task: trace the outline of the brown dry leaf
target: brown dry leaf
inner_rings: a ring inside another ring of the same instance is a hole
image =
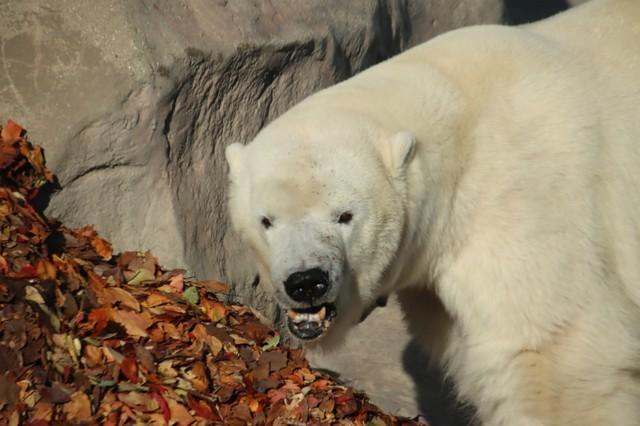
[[[6,375],[2,374],[4,375],[0,375],[0,410],[6,405],[13,406],[17,402],[18,398],[18,393],[19,389],[15,382],[8,374]]]
[[[227,294],[229,293],[229,288],[226,284],[216,280],[201,280],[196,283],[199,284],[204,288],[209,291],[214,293]]]
[[[72,399],[63,405],[63,411],[69,420],[74,423],[83,422],[89,422],[92,420],[91,405],[89,398],[84,392],[78,391],[72,394]]]
[[[159,328],[163,331],[166,336],[168,336],[173,339],[177,340],[181,340],[183,337],[183,333],[180,332],[176,326],[171,323],[165,322],[163,322],[158,324],[158,328]]]
[[[94,324],[93,333],[95,335],[99,335],[106,326],[109,321],[113,320],[115,312],[112,308],[108,307],[109,308],[98,308],[94,309],[90,312],[88,316],[88,320]]]
[[[223,344],[218,338],[214,336],[209,333],[206,327],[201,324],[197,324],[191,332],[191,334],[196,340],[201,341],[207,344],[211,352],[214,356],[218,355],[223,348]]]
[[[118,393],[117,398],[126,404],[133,409],[138,409],[145,412],[151,412],[155,411],[160,407],[158,403],[151,395],[146,393],[138,392],[132,391],[134,392],[122,393]]]
[[[227,309],[222,303],[212,300],[206,298],[202,298],[201,305],[205,313],[209,319],[213,322],[217,322],[221,320],[225,317],[227,313]]]
[[[135,350],[136,356],[138,360],[143,368],[152,373],[156,373],[156,367],[155,363],[154,358],[150,351],[143,346],[139,344],[135,346]]]
[[[176,422],[180,426],[187,426],[192,424],[196,420],[189,412],[185,406],[179,403],[173,399],[167,399],[168,404],[171,414],[171,420]]]
[[[204,401],[198,400],[190,395],[188,395],[187,399],[189,407],[200,417],[207,420],[212,421],[221,421],[220,416],[216,413],[214,411],[211,406]]]
[[[78,236],[86,238],[97,254],[105,260],[110,260],[112,256],[112,248],[110,243],[100,237],[92,226],[86,226],[75,231]]]
[[[122,288],[118,287],[110,287],[103,290],[110,295],[111,300],[118,302],[123,306],[127,307],[137,312],[141,311],[140,304],[134,296],[130,293]]]
[[[269,424],[364,424],[373,418],[377,424],[406,425],[417,423],[384,414],[361,394],[356,394],[310,368],[301,350],[288,348],[255,310],[244,305],[222,303],[215,294],[229,292],[228,286],[216,281],[194,281],[186,277],[184,270],[164,270],[150,252],[130,252],[113,256],[110,244],[89,226],[74,231],[41,215],[30,203],[40,187],[55,178],[46,168],[42,149],[27,142],[19,125],[10,124],[0,131],[0,328],[0,426],[24,424],[40,426],[51,424],[101,424],[119,426],[131,424],[224,425]]]
[[[203,393],[207,391],[209,386],[209,382],[204,364],[200,362],[196,362],[191,369],[187,371],[187,376],[189,377],[192,384],[196,390]]]
[[[146,330],[153,324],[153,322],[146,313],[139,314],[133,311],[119,310],[115,310],[114,315],[114,320],[124,326],[127,331],[131,336],[145,337],[149,336]]]
[[[97,254],[105,260],[111,259],[112,255],[112,249],[111,245],[106,240],[96,237],[91,240],[91,244],[95,250]]]
[[[148,307],[154,307],[169,303],[170,303],[170,299],[165,296],[161,294],[156,292],[152,292],[148,297],[146,301],[142,303]]]
[[[86,345],[84,348],[84,353],[86,362],[89,367],[95,367],[101,365],[103,356],[103,352],[101,348],[96,346],[90,345]]]
[[[169,280],[169,284],[168,284],[170,288],[174,289],[174,291],[178,293],[182,293],[184,289],[184,274],[182,273],[178,273],[180,274],[175,275]]]
[[[53,415],[54,410],[54,406],[52,403],[41,400],[34,407],[32,413],[32,420],[43,420],[47,422],[51,422]]]
[[[2,144],[0,147],[0,168],[4,168],[10,166],[16,159],[18,155],[19,151],[14,147],[8,144]]]

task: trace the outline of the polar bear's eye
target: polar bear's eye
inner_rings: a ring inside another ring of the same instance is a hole
[[[341,224],[349,224],[353,218],[353,214],[351,212],[347,211],[345,212],[344,212],[339,216],[338,221]]]
[[[261,223],[262,225],[265,229],[269,229],[272,225],[272,223],[270,219],[266,217],[262,217],[261,219]]]

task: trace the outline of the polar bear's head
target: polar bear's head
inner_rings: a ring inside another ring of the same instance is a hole
[[[413,156],[415,144],[413,136],[406,132],[386,132],[369,119],[349,113],[321,114],[312,109],[300,111],[292,110],[262,130],[250,145],[232,144],[227,148],[226,155],[230,170],[230,213],[234,227],[254,250],[263,282],[267,282],[280,306],[287,311],[289,328],[300,339],[329,345],[340,340],[348,328],[359,320],[385,292],[383,278],[399,247],[406,221],[406,170]]]

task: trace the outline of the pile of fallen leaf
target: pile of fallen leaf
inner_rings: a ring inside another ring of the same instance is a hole
[[[281,346],[277,332],[260,322],[248,306],[223,304],[217,296],[228,291],[221,282],[189,280],[183,270],[164,270],[150,253],[126,252],[115,256],[110,245],[90,227],[73,230],[38,213],[30,202],[44,186],[54,181],[54,175],[45,167],[42,149],[25,140],[22,128],[11,121],[1,130],[0,143],[0,425],[99,424],[117,425],[144,424],[304,425],[309,424],[417,424],[413,421],[388,415],[368,402],[366,397],[312,370],[301,351]]]

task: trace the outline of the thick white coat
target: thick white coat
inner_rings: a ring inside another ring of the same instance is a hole
[[[315,255],[335,264],[338,319],[323,342],[332,345],[376,297],[397,290],[412,331],[453,379],[462,398],[472,401],[485,425],[640,425],[640,0],[595,0],[549,19],[524,27],[477,26],[446,33],[305,100],[265,128],[246,149],[235,144],[227,153],[232,172],[231,213],[235,225],[256,250],[262,271],[282,304],[289,304],[278,285],[290,266],[280,266],[299,253],[305,263]],[[340,211],[340,203],[355,211],[353,228],[333,228],[325,218]],[[272,233],[259,228],[259,218],[266,213],[276,216]],[[326,257],[320,247],[323,241],[331,246]]]

